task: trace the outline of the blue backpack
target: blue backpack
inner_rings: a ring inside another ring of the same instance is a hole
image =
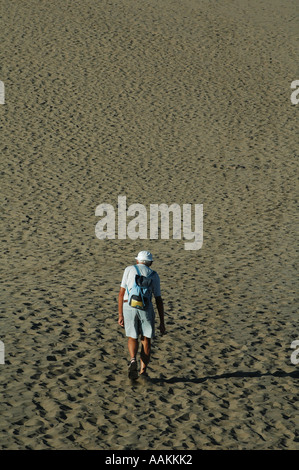
[[[133,286],[129,292],[128,288],[127,286],[128,298],[128,303],[131,307],[140,309],[145,311],[149,306],[151,301],[152,289],[152,277],[155,272],[156,271],[152,271],[148,277],[144,276],[140,274],[140,270],[136,264],[135,266],[137,273],[135,277],[135,281]]]

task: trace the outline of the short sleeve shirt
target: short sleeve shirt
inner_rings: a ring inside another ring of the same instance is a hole
[[[121,283],[121,287],[125,288],[124,300],[128,300],[128,293],[127,289],[129,290],[134,286],[135,277],[137,273],[136,269],[134,265],[125,268],[122,279]],[[159,276],[156,271],[152,276],[152,280],[153,290],[154,297],[158,297],[161,296],[160,285],[160,280]],[[140,271],[141,275],[148,277],[153,271],[152,269],[147,266],[143,264],[138,264],[138,268]]]

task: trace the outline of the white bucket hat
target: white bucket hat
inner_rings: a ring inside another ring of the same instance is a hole
[[[139,261],[153,261],[153,259],[152,254],[148,251],[140,251],[135,259]]]

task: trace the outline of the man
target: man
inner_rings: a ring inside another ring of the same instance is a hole
[[[140,334],[141,338],[140,371],[140,376],[148,376],[147,371],[147,367],[150,359],[151,347],[151,339],[155,337],[155,314],[151,299],[148,308],[145,310],[131,307],[128,303],[128,293],[132,288],[134,284],[137,272],[135,266],[128,266],[124,272],[118,298],[119,315],[118,324],[125,329],[126,335],[128,338],[128,346],[130,357],[129,370],[128,374],[130,379],[137,379],[138,375],[136,358],[139,346],[138,339]],[[164,308],[160,290],[160,279],[157,273],[153,271],[150,267],[153,261],[152,253],[145,251],[141,251],[136,258],[140,274],[146,277],[151,276],[152,280],[152,285],[150,295],[153,294],[155,298],[160,320],[159,328],[162,335],[166,334],[164,320]]]

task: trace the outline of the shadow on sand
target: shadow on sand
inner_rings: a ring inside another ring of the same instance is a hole
[[[205,377],[194,378],[182,377],[160,378],[150,378],[151,383],[155,384],[164,383],[168,384],[183,383],[202,383],[209,380],[215,380],[227,378],[227,379],[232,378],[238,378],[265,377],[269,376],[270,377],[286,377],[299,378],[299,371],[289,372],[280,371],[269,373],[271,372],[264,373],[256,372],[258,371],[252,372],[248,372],[239,371],[232,373],[227,373],[219,375],[213,375]]]

